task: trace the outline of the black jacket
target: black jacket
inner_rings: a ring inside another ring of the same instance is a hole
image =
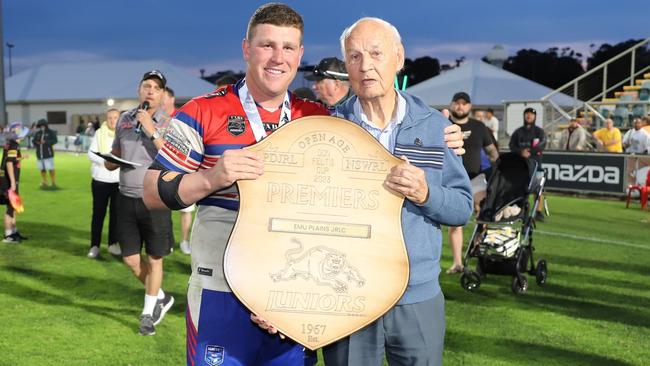
[[[53,147],[58,141],[57,136],[55,131],[46,128],[45,130],[38,130],[34,135],[32,139],[36,151],[37,159],[46,159],[50,158],[54,156],[54,152]]]
[[[511,151],[517,154],[521,154],[521,151],[527,148],[530,149],[531,154],[530,158],[536,160],[538,164],[541,163],[541,159],[542,153],[545,148],[547,142],[544,131],[543,129],[535,125],[530,128],[525,127],[527,126],[522,126],[515,130],[510,139],[509,146]]]

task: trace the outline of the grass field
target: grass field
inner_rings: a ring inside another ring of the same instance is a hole
[[[477,293],[467,293],[459,287],[458,276],[441,275],[441,282],[446,297],[447,329],[444,365],[648,365],[650,357],[650,258],[650,211],[641,212],[637,207],[626,210],[622,201],[573,198],[554,195],[549,197],[551,215],[535,232],[536,256],[547,258],[549,265],[548,285],[540,289],[531,277],[528,294],[516,296],[510,291],[510,277],[488,276]],[[151,338],[137,335],[139,313],[143,302],[143,290],[121,261],[108,255],[103,241],[100,260],[86,259],[89,241],[91,203],[89,163],[85,157],[61,153],[56,156],[59,191],[38,190],[39,179],[32,153],[23,163],[21,190],[26,209],[18,219],[20,231],[31,239],[18,245],[0,244],[0,365],[182,365],[185,361],[184,293],[190,269],[189,258],[177,250],[165,260],[164,289],[176,296],[176,304]],[[444,245],[443,269],[450,265],[449,247]]]

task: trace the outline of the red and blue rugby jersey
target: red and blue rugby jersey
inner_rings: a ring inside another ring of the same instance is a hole
[[[228,85],[212,93],[194,98],[178,110],[165,135],[165,144],[156,157],[156,161],[170,170],[186,174],[214,166],[225,150],[242,148],[256,142],[251,126],[239,98],[237,88],[233,85]],[[237,211],[239,204],[237,189],[234,185],[228,188],[215,192],[199,201],[200,205],[216,206]],[[328,109],[317,103],[298,98],[291,94],[291,115],[292,119],[313,115],[329,115]],[[273,112],[257,107],[267,135],[278,129],[281,107]]]

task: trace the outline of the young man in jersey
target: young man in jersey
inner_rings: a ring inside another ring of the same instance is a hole
[[[257,178],[265,171],[260,154],[240,149],[258,141],[291,120],[309,115],[330,115],[321,104],[299,99],[287,91],[295,76],[303,53],[303,22],[301,16],[288,6],[278,3],[262,5],[251,17],[242,47],[247,66],[246,77],[238,83],[221,88],[210,94],[192,99],[178,111],[165,137],[166,142],[145,178],[145,201],[150,208],[165,208],[180,209],[198,201],[198,208],[191,238],[192,273],[188,290],[187,331],[187,365],[209,365],[212,360],[222,360],[224,365],[304,365],[305,357],[302,346],[272,334],[275,330],[256,318],[252,322],[250,313],[233,295],[225,279],[223,271],[223,256],[228,237],[235,221],[239,204],[235,185],[236,180]],[[458,145],[460,134],[452,136],[454,146]],[[262,323],[263,331],[255,322]]]

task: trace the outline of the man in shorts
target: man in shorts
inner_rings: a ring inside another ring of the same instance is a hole
[[[105,167],[110,170],[120,168],[119,191],[116,202],[117,214],[117,233],[123,259],[135,276],[145,286],[144,306],[141,314],[139,331],[141,335],[155,335],[155,327],[162,319],[174,302],[174,298],[162,290],[163,270],[163,257],[169,254],[173,240],[171,214],[170,210],[149,211],[143,201],[143,180],[146,172],[164,141],[163,136],[170,119],[162,109],[161,105],[166,79],[160,71],[153,70],[144,74],[138,88],[139,106],[123,113],[118,121],[111,153],[134,165],[119,165],[106,160]],[[147,255],[144,259],[140,257],[143,245]]]
[[[277,336],[274,328],[251,314],[232,293],[223,273],[223,259],[225,247],[239,208],[238,192],[234,184],[237,180],[258,178],[264,170],[261,154],[240,149],[260,140],[291,120],[310,115],[329,115],[329,111],[320,104],[295,97],[288,89],[297,72],[303,52],[303,22],[301,16],[287,5],[274,3],[260,6],[250,19],[242,48],[247,67],[245,79],[218,89],[212,93],[192,99],[177,112],[165,137],[167,141],[145,177],[145,201],[150,208],[169,208],[178,210],[197,202],[198,207],[191,238],[192,273],[188,290],[187,329],[187,365],[214,365],[218,361],[225,365],[303,365],[314,360],[305,358],[304,348],[292,341]],[[453,146],[460,146],[460,133],[451,137]]]
[[[466,152],[462,157],[464,167],[471,181],[472,190],[474,205],[474,211],[477,213],[480,207],[480,203],[486,196],[487,184],[485,174],[481,172],[481,152],[484,150],[490,163],[495,163],[498,158],[498,152],[494,143],[491,132],[484,123],[476,119],[469,117],[472,106],[470,96],[464,92],[457,92],[452,98],[450,106],[450,120],[461,127],[465,144],[464,145]],[[463,227],[450,226],[449,231],[450,245],[452,250],[453,264],[446,272],[448,274],[463,272],[462,258],[463,234]]]
[[[42,119],[37,122],[37,130],[32,139],[36,152],[38,169],[39,169],[41,177],[41,188],[48,188],[56,189],[56,176],[54,166],[54,151],[53,147],[58,141],[56,132],[50,129],[46,120]],[[48,173],[50,178],[50,184],[47,183],[47,177]]]

